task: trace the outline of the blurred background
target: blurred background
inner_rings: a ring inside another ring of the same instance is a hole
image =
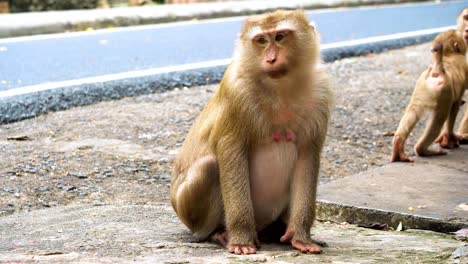
[[[108,8],[120,7],[163,4],[186,3],[209,2],[225,2],[230,0],[0,0],[0,13],[10,13],[40,11],[64,10],[83,9]]]

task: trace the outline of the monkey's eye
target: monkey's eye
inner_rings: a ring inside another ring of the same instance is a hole
[[[267,43],[267,39],[263,36],[261,36],[257,38],[257,43],[261,45],[265,44]]]
[[[282,32],[278,32],[280,33],[277,33],[275,37],[275,41],[279,41],[283,40],[286,36],[286,33]]]

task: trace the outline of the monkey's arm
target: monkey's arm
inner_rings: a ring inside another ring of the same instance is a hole
[[[465,112],[463,118],[457,131],[457,133],[461,138],[461,144],[468,144],[468,106],[465,106]]]
[[[320,155],[321,143],[314,146],[303,147],[299,152],[298,159],[291,188],[291,200],[290,213],[287,231],[281,238],[281,242],[291,242],[293,247],[303,252],[320,253],[321,251],[320,247],[312,242],[310,232],[315,216],[316,193],[320,162]]]
[[[414,161],[406,156],[404,149],[405,143],[409,135],[414,128],[416,124],[419,120],[424,111],[423,107],[413,106],[410,105],[405,112],[400,122],[397,130],[394,137],[393,142],[393,149],[392,153],[391,162],[395,162],[399,161],[406,162],[411,162]]]
[[[420,156],[440,155],[444,155],[447,153],[443,150],[432,150],[428,148],[436,139],[440,133],[444,124],[448,117],[450,111],[450,107],[439,107],[434,110],[433,116],[429,124],[426,128],[423,135],[418,141],[415,147],[415,152]]]
[[[248,250],[254,249],[253,253],[255,253],[255,242],[257,241],[257,236],[254,217],[253,207],[250,188],[248,164],[248,155],[247,150],[240,137],[231,133],[231,134],[222,136],[217,145],[217,156],[219,164],[221,189],[225,212],[226,224],[229,239],[228,248],[230,251],[243,246],[249,246]],[[247,253],[242,250],[242,253],[247,254]],[[233,252],[232,253],[240,254],[241,253]]]

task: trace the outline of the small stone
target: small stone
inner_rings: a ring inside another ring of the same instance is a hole
[[[37,168],[31,167],[29,168],[27,168],[26,171],[28,173],[35,174],[37,172]]]
[[[42,186],[38,188],[38,191],[43,192],[45,192],[49,190],[50,189],[46,186]]]
[[[75,177],[80,179],[84,179],[88,178],[88,175],[86,174],[71,172],[69,172],[68,175],[69,176]]]
[[[59,183],[57,186],[57,188],[67,191],[71,191],[76,189],[76,187],[75,186],[67,185],[66,185]]]

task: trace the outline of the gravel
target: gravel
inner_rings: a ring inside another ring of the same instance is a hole
[[[104,102],[53,113],[14,123],[0,125],[0,215],[10,214],[19,210],[29,210],[66,204],[92,204],[96,205],[115,204],[150,205],[168,201],[171,162],[179,149],[189,128],[217,86],[202,86],[190,88],[178,88],[171,91]],[[430,59],[430,44],[424,44],[375,55],[345,59],[325,64],[325,70],[331,75],[335,97],[335,109],[330,125],[321,168],[321,183],[354,174],[389,162],[392,138],[385,135],[395,130],[404,109],[410,98],[415,80],[427,66]],[[408,153],[413,154],[411,149],[424,123],[420,123],[408,143]]]

